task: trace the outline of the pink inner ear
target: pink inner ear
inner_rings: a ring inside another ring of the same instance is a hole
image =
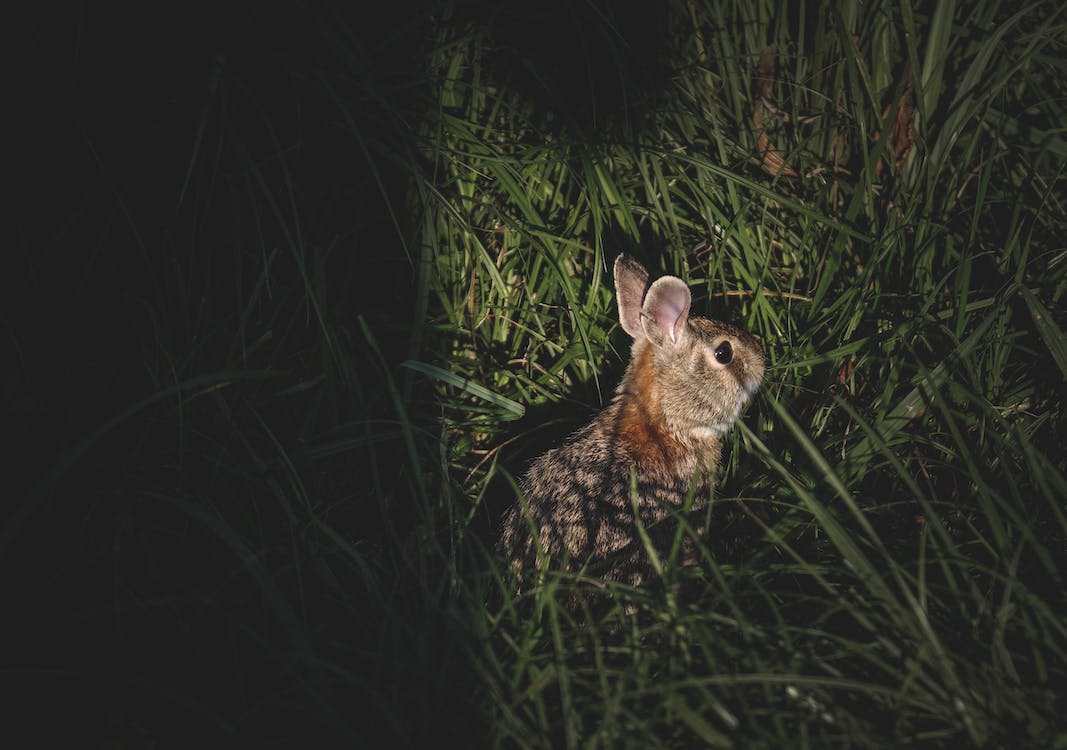
[[[677,335],[680,331],[681,327],[681,318],[686,308],[675,305],[665,304],[663,308],[665,315],[664,323],[668,327],[672,342],[677,340]]]
[[[687,320],[691,299],[691,295],[687,285],[680,278],[667,276],[657,280],[651,286],[645,299],[643,313],[654,322],[654,326],[660,337],[669,337],[672,343],[676,343]]]

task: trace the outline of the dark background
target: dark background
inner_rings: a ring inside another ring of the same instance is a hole
[[[178,4],[43,4],[18,10],[10,24],[13,81],[8,94],[8,239],[2,286],[3,367],[0,382],[8,491],[3,494],[0,583],[5,595],[0,673],[7,738],[25,737],[28,746],[168,747],[197,742],[296,744],[319,741],[362,744],[380,732],[412,741],[460,731],[477,745],[470,671],[440,628],[421,637],[419,627],[435,628],[434,614],[411,612],[415,641],[456,680],[423,688],[424,676],[369,670],[366,693],[330,685],[316,715],[298,701],[275,700],[305,678],[282,651],[290,646],[267,615],[251,635],[243,618],[267,607],[258,588],[242,582],[220,533],[206,533],[217,516],[252,516],[265,548],[291,532],[286,515],[263,500],[268,480],[234,448],[271,399],[254,381],[190,403],[178,420],[173,386],[219,372],[271,371],[291,386],[326,377],[301,274],[311,267],[318,274],[325,317],[342,351],[358,350],[355,321],[362,315],[376,333],[388,367],[407,355],[416,278],[404,246],[418,220],[400,215],[409,185],[399,162],[417,158],[413,134],[434,93],[423,55],[441,23],[489,28],[498,47],[499,72],[579,138],[627,125],[634,110],[655,97],[662,74],[658,13],[614,8],[616,37],[585,33],[587,19],[604,9],[566,3],[438,3],[408,1],[311,8],[242,2],[202,8]],[[379,543],[392,523],[403,533],[407,517],[383,518],[366,509],[368,471],[392,472],[389,465],[369,467],[359,452],[299,467],[313,504],[350,537]],[[379,648],[378,614],[371,608],[355,616],[309,584],[298,589],[319,607],[309,621],[367,653]],[[367,388],[333,395],[328,411],[337,424],[373,411],[381,380],[363,355],[353,356],[356,380]],[[271,411],[273,435],[286,446],[297,445],[313,404],[301,402]],[[385,720],[366,696],[377,691],[411,691],[410,716]],[[245,306],[256,284],[247,270],[270,265],[271,289],[261,304]],[[259,322],[275,336],[252,363],[244,334]],[[355,115],[358,132],[377,144],[373,159],[345,121],[340,101]],[[334,662],[358,673],[364,662],[338,652]]]
[[[175,381],[248,366],[233,354],[238,321],[255,279],[241,278],[265,250],[296,245],[286,233],[299,225],[303,248],[337,246],[328,266],[330,320],[354,327],[357,314],[400,331],[410,324],[414,279],[385,207],[386,198],[403,206],[403,174],[384,173],[384,195],[316,79],[330,76],[344,95],[418,77],[422,63],[417,50],[431,23],[427,3],[395,2],[321,10],[252,2],[194,8],[184,4],[46,5],[20,11],[8,116],[9,235],[3,285],[4,366],[2,379],[6,469],[0,573],[5,598],[1,676],[7,741],[24,746],[160,747],[183,746],[185,742],[299,744],[360,739],[286,704],[284,693],[300,680],[269,617],[256,617],[262,601],[241,579],[220,541],[190,520],[190,506],[235,515],[265,513],[258,530],[284,538],[283,520],[264,510],[261,488],[219,471],[229,454],[182,442],[171,399],[135,406],[165,388],[169,368]],[[312,333],[296,325],[263,362],[291,385],[316,376]],[[298,266],[281,253],[274,268],[272,303],[282,321],[303,318]],[[363,468],[357,455],[312,493],[319,506],[357,499],[350,490]],[[344,712],[369,742],[379,728],[365,698],[336,689],[322,702]],[[374,614],[355,620],[319,609],[321,626],[351,628],[344,637],[373,652]],[[293,197],[280,222],[263,213],[267,193],[287,194]],[[281,442],[294,444],[299,411],[271,422]],[[232,439],[253,416],[238,409],[220,440]],[[365,112],[368,130],[391,136],[374,110]],[[342,54],[365,66],[368,82],[356,81]],[[254,165],[268,189],[245,186]],[[327,50],[328,28],[348,33]],[[415,107],[423,91],[394,105]],[[263,630],[248,634],[244,615]]]

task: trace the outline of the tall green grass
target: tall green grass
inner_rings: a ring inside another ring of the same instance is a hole
[[[688,277],[709,314],[738,322],[761,336],[772,364],[763,396],[734,435],[711,524],[711,551],[698,571],[667,571],[667,579],[688,578],[695,595],[679,600],[668,590],[614,591],[617,608],[578,608],[603,585],[561,575],[511,602],[507,580],[483,669],[496,741],[523,746],[850,746],[1063,744],[1058,682],[1063,679],[1064,454],[1060,443],[1064,340],[1057,308],[1064,291],[1063,251],[1055,228],[1062,220],[1061,74],[1054,60],[1064,41],[1062,9],[928,4],[674,4],[665,13],[669,81],[647,111],[605,122],[593,140],[507,86],[501,51],[477,28],[439,48],[440,110],[425,129],[436,189],[424,205],[440,333],[430,338],[430,359],[465,381],[437,379],[452,476],[480,513],[497,511],[488,498],[501,475],[523,470],[521,441],[536,441],[537,418],[512,428],[507,405],[484,398],[472,383],[544,414],[570,413],[572,426],[587,419],[586,407],[551,408],[576,394],[595,407],[614,385],[601,363],[626,359],[604,270],[619,251],[635,252],[657,270]]]
[[[72,622],[87,653],[80,674],[110,674],[109,710],[165,745],[184,735],[250,743],[426,746],[459,736],[473,747],[1067,747],[1063,685],[1067,680],[1067,459],[1064,452],[1065,316],[1065,10],[1057,4],[701,2],[679,0],[635,12],[604,2],[565,7],[559,16],[514,4],[436,4],[379,40],[338,15],[305,15],[316,55],[282,61],[298,102],[290,110],[219,57],[174,190],[190,253],[149,267],[150,291],[127,289],[144,393],[72,445],[24,496],[0,538],[0,555],[34,546],[31,530],[55,528],[60,499],[93,483],[48,571],[78,597]],[[763,389],[729,439],[698,567],[662,560],[663,580],[638,590],[557,571],[520,595],[492,551],[496,526],[529,459],[584,423],[610,396],[630,345],[618,328],[608,268],[619,251],[691,282],[697,311],[758,333],[771,363]],[[514,28],[559,34],[566,47],[527,42]]]

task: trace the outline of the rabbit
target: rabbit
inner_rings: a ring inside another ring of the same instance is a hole
[[[691,293],[683,279],[667,275],[650,284],[648,273],[635,258],[622,254],[614,262],[614,279],[621,327],[634,339],[629,364],[610,404],[563,444],[534,460],[520,482],[522,496],[506,511],[497,548],[521,579],[538,564],[537,544],[551,560],[573,571],[588,563],[603,570],[603,578],[640,587],[653,571],[636,525],[632,489],[636,480],[636,508],[654,549],[661,558],[666,555],[675,536],[670,523],[660,523],[682,507],[689,493],[695,489],[693,511],[706,503],[720,459],[722,437],[758,388],[765,370],[765,357],[755,337],[729,324],[690,315]]]

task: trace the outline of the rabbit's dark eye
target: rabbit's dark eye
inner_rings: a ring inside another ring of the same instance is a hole
[[[719,363],[725,365],[729,364],[732,360],[733,356],[732,345],[727,341],[723,341],[714,351],[714,356]]]

